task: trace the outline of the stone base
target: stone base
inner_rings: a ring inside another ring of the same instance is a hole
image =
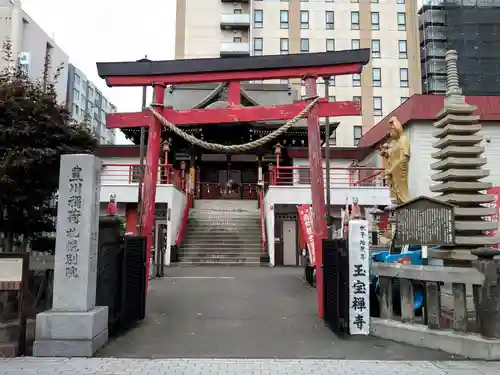
[[[87,312],[69,312],[65,311],[51,310],[38,314],[36,318],[36,331],[33,352],[33,356],[78,357],[90,357],[100,348],[107,343],[108,337],[108,307],[97,307]]]
[[[439,350],[445,352],[462,356],[470,359],[483,360],[500,360],[500,340],[491,339],[487,339],[475,334],[462,334],[456,333],[450,330],[432,330],[425,326],[417,324],[403,323],[397,321],[375,318],[371,318],[370,323],[370,331],[371,335],[382,338],[415,346]]]
[[[108,342],[108,331],[107,329],[97,336],[89,340],[82,339],[80,340],[35,340],[33,347],[33,357],[91,357],[102,347]]]

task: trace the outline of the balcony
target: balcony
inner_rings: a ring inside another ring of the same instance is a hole
[[[430,59],[421,64],[421,69],[422,77],[428,77],[426,76],[432,74],[443,75],[443,76],[446,74],[445,69],[445,63],[444,59]]]
[[[104,164],[101,173],[101,202],[108,202],[110,194],[115,194],[117,202],[126,203],[138,202],[138,190],[140,174],[140,164]],[[173,189],[181,191],[185,191],[185,179],[182,178],[182,172],[173,168],[172,165],[159,165],[156,199],[157,203],[163,203],[167,202]]]
[[[249,29],[250,25],[250,13],[222,13],[221,16],[221,29]]]
[[[425,44],[429,41],[442,41],[442,42],[446,41],[445,31],[445,27],[443,26],[428,26],[422,29],[421,29],[419,33],[420,41],[421,44]]]
[[[390,203],[389,189],[385,181],[383,169],[378,168],[356,167],[351,167],[347,168],[330,168],[330,179],[331,205],[345,205],[347,200],[351,203],[353,198],[358,198],[360,205],[364,206],[379,205],[386,205]],[[273,168],[269,174],[269,183],[266,195],[266,202],[275,204],[286,203],[291,204],[308,203],[311,199],[311,184],[309,166],[294,166],[292,167],[283,167]],[[326,186],[325,170],[323,172],[324,183]]]
[[[248,56],[250,55],[250,46],[249,42],[222,42],[220,49],[220,56],[223,57]]]

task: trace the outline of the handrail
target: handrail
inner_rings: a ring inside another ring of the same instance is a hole
[[[262,188],[259,193],[259,205],[260,209],[261,229],[261,239],[262,245],[263,255],[267,255],[267,248],[266,233],[265,228],[266,230],[265,223],[265,214],[263,198],[264,194],[262,190]]]
[[[101,177],[102,185],[129,184],[138,184],[140,179],[140,164],[133,164],[129,163],[125,164],[115,163],[107,163],[103,165]],[[169,185],[171,184],[183,191],[185,186],[183,176],[181,171],[176,169],[170,164],[160,164],[159,169],[157,185]],[[147,168],[145,164],[144,168],[146,174]]]
[[[383,168],[363,167],[351,167],[337,168],[330,168],[330,187],[384,187],[386,186]],[[269,185],[273,186],[288,186],[310,184],[309,166],[280,166],[271,168],[269,172]],[[325,178],[324,173],[322,178]]]
[[[182,242],[185,230],[186,229],[189,217],[189,213],[190,209],[192,206],[193,202],[193,198],[191,193],[187,193],[186,196],[186,204],[184,208],[182,220],[177,233],[176,242],[175,242],[177,246],[180,246],[181,242]]]

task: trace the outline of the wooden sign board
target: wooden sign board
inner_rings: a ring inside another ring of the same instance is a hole
[[[395,238],[396,246],[411,245],[453,245],[455,232],[454,221],[454,206],[450,204],[434,199],[422,196],[414,199],[404,204],[399,206],[395,209],[396,227],[396,234]]]
[[[20,290],[23,273],[23,258],[0,258],[0,290]]]
[[[19,294],[19,334],[17,342],[17,354],[22,355],[26,354],[26,327],[27,323],[26,308],[26,300],[28,288],[29,262],[29,253],[0,253],[0,291],[17,291]]]

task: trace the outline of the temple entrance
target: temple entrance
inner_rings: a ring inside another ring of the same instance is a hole
[[[199,167],[199,175],[198,179],[199,189],[199,199],[234,199],[257,200],[258,167],[256,163],[234,162],[202,162]]]

